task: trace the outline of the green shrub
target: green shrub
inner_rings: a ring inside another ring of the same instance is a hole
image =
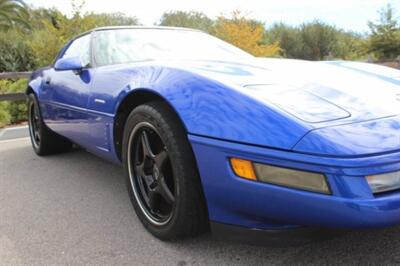
[[[381,18],[376,22],[369,22],[369,26],[371,33],[369,39],[368,50],[372,53],[377,57],[381,59],[396,59],[400,54],[400,24],[396,15],[394,7],[389,4],[379,12]]]
[[[213,31],[214,21],[201,12],[191,11],[190,12],[184,11],[173,11],[169,12],[165,12],[162,16],[159,25],[164,26],[185,27],[198,29],[209,33]]]
[[[23,101],[18,101],[9,103],[8,110],[9,113],[11,117],[11,119],[10,117],[11,123],[16,123],[27,120],[27,108],[26,101],[22,100]],[[25,79],[21,79],[11,83],[7,91],[9,93],[21,93],[25,92],[27,85],[27,80]]]
[[[9,104],[8,109],[8,110],[10,117],[10,122],[13,123],[17,123],[22,122],[27,120],[27,108],[26,101],[22,100],[23,101],[17,101]]]
[[[26,36],[22,33],[15,31],[8,31],[6,32],[0,32],[0,72],[25,71],[31,70],[35,68],[35,62],[31,48],[28,45],[26,41]]]
[[[4,102],[0,102],[0,128],[5,126],[9,124],[11,120],[10,113],[9,115],[8,108],[8,103]]]
[[[4,126],[5,125],[11,123],[16,123],[27,120],[27,108],[26,103],[23,99],[22,101],[11,102],[7,103],[3,103],[0,106],[0,125]],[[16,81],[4,80],[0,80],[0,93],[16,93],[25,92],[27,85],[27,79],[21,79]]]

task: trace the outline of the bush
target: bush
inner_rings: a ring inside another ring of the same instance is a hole
[[[358,59],[366,57],[365,39],[362,35],[342,30],[328,24],[318,21],[313,21],[296,27],[287,25],[282,23],[275,24],[265,33],[265,41],[269,43],[279,42],[281,49],[281,55],[285,57],[312,60],[321,60],[338,58],[343,59]]]
[[[278,42],[267,44],[263,43],[265,29],[262,23],[246,18],[238,11],[233,11],[231,18],[219,17],[215,25],[213,32],[215,36],[228,42],[258,57],[273,57],[279,55],[281,49]]]
[[[288,58],[303,58],[304,56],[303,50],[304,46],[301,38],[301,34],[299,29],[282,23],[278,23],[273,25],[270,29],[267,30],[264,36],[265,42],[270,43],[279,43],[281,48],[281,56]]]
[[[11,117],[10,120],[11,123],[16,123],[27,120],[27,108],[26,101],[22,100],[23,101],[18,101],[10,103],[8,107],[8,111]],[[25,79],[21,79],[19,80],[11,83],[9,88],[8,89],[8,93],[24,93],[27,87],[27,80]]]
[[[22,33],[15,31],[9,31],[5,32],[0,32],[0,72],[25,71],[31,70],[35,67],[33,55],[32,51],[25,41],[25,38]]]
[[[10,123],[16,123],[27,120],[27,109],[26,102],[22,100],[23,101],[11,102],[7,103],[3,102],[0,106],[0,126],[6,125]],[[27,79],[19,79],[21,80],[14,81],[4,80],[0,81],[0,93],[15,93],[24,92],[27,86]]]
[[[0,102],[0,128],[5,126],[9,124],[11,120],[10,113],[9,115],[8,108],[8,103],[4,102]]]
[[[397,58],[400,54],[400,24],[396,17],[394,8],[389,4],[388,6],[380,11],[380,17],[379,21],[375,22],[369,22],[369,27],[371,31],[371,34],[369,39],[368,50],[380,59],[393,59]]]
[[[182,27],[198,29],[207,32],[211,33],[214,21],[205,15],[204,13],[192,11],[188,12],[184,11],[173,11],[169,12],[163,14],[160,21],[159,25],[164,26]]]

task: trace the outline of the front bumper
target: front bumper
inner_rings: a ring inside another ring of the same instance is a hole
[[[189,139],[192,145],[198,165],[208,207],[210,221],[215,222],[259,229],[282,229],[300,226],[313,226],[337,228],[358,228],[381,227],[400,224],[400,193],[393,192],[389,194],[374,196],[365,179],[366,175],[395,171],[400,170],[400,153],[391,153],[370,157],[355,157],[341,158],[316,156],[240,144],[197,136],[189,135]],[[256,162],[322,173],[326,175],[333,195],[325,195],[245,180],[236,176],[232,171],[228,161],[228,157],[238,157]]]

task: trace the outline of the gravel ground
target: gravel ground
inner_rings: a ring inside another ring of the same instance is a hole
[[[136,217],[127,195],[120,167],[102,160],[82,150],[78,150],[65,154],[41,158],[33,154],[28,138],[0,141],[0,265],[215,265],[306,264],[377,264],[382,265],[400,263],[400,227],[369,231],[353,232],[331,240],[293,247],[253,246],[237,243],[217,241],[206,235],[195,239],[172,243],[165,243],[156,239],[146,232]]]

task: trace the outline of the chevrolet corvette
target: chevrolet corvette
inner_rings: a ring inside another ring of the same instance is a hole
[[[134,210],[146,229],[159,239],[170,240],[193,236],[206,231],[251,232],[273,232],[306,228],[362,228],[383,227],[400,224],[400,70],[365,63],[340,61],[313,62],[287,59],[257,58],[223,41],[197,30],[165,27],[107,27],[94,29],[71,40],[61,50],[51,66],[37,70],[32,75],[27,88],[30,136],[34,152],[41,156],[69,151],[74,143],[99,156],[122,166],[126,177],[127,188]]]

